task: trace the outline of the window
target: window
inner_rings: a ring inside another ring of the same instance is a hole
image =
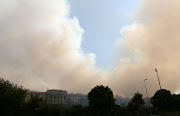
[[[54,99],[56,99],[56,96],[54,96]]]
[[[62,100],[62,95],[61,98]]]
[[[57,96],[57,99],[59,99],[59,96]]]
[[[52,99],[52,96],[50,96],[50,99]]]

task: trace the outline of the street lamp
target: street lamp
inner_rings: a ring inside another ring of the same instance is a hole
[[[157,73],[158,82],[159,82],[160,89],[161,91],[161,86],[159,77],[157,68],[155,68],[155,72]]]
[[[144,82],[146,91],[148,102],[150,106],[150,101],[148,95],[147,87],[146,86],[146,82],[145,81],[148,79],[144,79]],[[150,114],[152,115],[151,109],[151,105],[150,108]]]

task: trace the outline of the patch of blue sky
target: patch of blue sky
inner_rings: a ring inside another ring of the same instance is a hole
[[[112,59],[114,55],[114,43],[116,39],[120,37],[120,30],[122,27],[132,23],[134,19],[135,12],[136,12],[142,0],[69,0],[69,3],[71,7],[71,12],[70,16],[75,18],[76,16],[79,21],[80,25],[85,31],[83,35],[82,48],[85,53],[91,53],[91,52],[96,54],[96,62],[98,67],[104,69],[109,69],[111,64],[110,65]]]

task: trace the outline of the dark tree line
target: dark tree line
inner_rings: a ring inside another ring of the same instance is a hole
[[[10,115],[8,116],[16,114],[17,112],[21,110],[25,101],[26,93],[25,89],[21,86],[19,87],[15,84],[11,83],[7,80],[5,80],[1,78],[0,79],[0,112],[1,110],[0,115]]]
[[[107,86],[107,87],[100,85],[102,86],[97,86],[95,87],[88,93],[89,105],[88,107],[84,107],[80,105],[70,107],[58,106],[50,106],[45,103],[42,98],[40,98],[37,96],[31,96],[31,99],[25,102],[26,93],[26,89],[24,89],[21,85],[20,87],[15,84],[11,83],[7,80],[5,80],[0,78],[0,116],[148,116],[150,115],[149,108],[144,107],[144,102],[142,94],[138,92],[134,94],[133,98],[131,100],[126,107],[124,106],[116,105],[112,90]],[[154,115],[161,116],[177,116],[180,114],[178,114],[180,110],[180,95],[171,94],[171,92],[167,90],[163,89],[157,91],[151,99],[151,102],[153,106],[152,108],[152,112]]]
[[[159,113],[170,112],[176,112],[176,115],[180,110],[180,93],[179,95],[173,94],[172,95],[170,91],[165,89],[160,89],[162,90],[158,90],[151,99],[151,103],[153,104],[154,109],[157,109]]]

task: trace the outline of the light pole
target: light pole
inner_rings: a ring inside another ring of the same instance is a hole
[[[157,68],[155,68],[155,72],[157,73],[158,82],[159,82],[160,89],[161,91],[161,86],[159,77]]]
[[[148,95],[147,87],[146,86],[146,82],[145,81],[148,79],[144,79],[144,81],[146,91],[148,102],[150,106],[150,114],[152,115],[151,107],[150,102]]]

